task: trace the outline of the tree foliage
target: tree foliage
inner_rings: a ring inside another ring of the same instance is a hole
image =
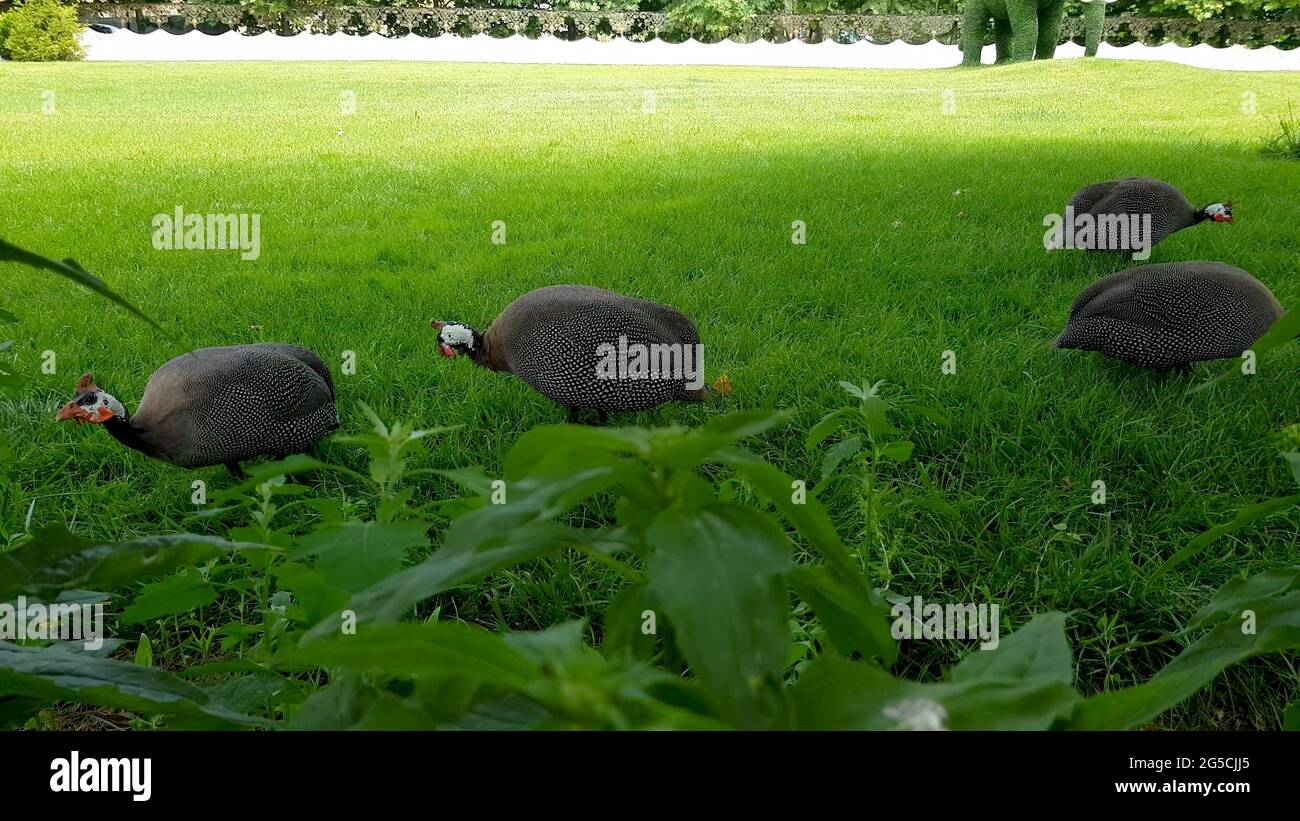
[[[12,10],[0,15],[0,58],[16,61],[65,61],[82,59],[84,52],[77,39],[83,28],[78,21],[76,9],[53,0],[28,0]]]

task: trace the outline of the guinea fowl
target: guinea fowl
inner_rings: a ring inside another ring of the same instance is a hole
[[[1197,211],[1177,188],[1163,181],[1147,177],[1130,177],[1090,185],[1080,189],[1072,196],[1067,206],[1076,218],[1084,214],[1090,214],[1098,226],[1098,239],[1094,250],[1138,251],[1141,245],[1131,231],[1125,231],[1108,243],[1101,238],[1102,224],[1097,219],[1109,215],[1150,215],[1150,236],[1145,238],[1147,248],[1153,247],[1171,234],[1206,220],[1235,223],[1231,200],[1209,204]]]
[[[671,307],[579,284],[542,287],[517,298],[484,333],[462,323],[434,321],[442,356],[465,355],[482,367],[514,374],[542,394],[567,408],[569,421],[577,421],[581,410],[596,410],[603,422],[610,411],[642,411],[670,401],[700,401],[705,395],[699,333],[692,321]]]
[[[339,426],[333,381],[328,369],[314,352],[294,345],[266,343],[201,349],[171,359],[151,376],[135,413],[131,415],[117,399],[95,385],[90,373],[81,376],[75,397],[58,412],[57,419],[100,424],[119,442],[155,458],[183,467],[194,468],[225,464],[236,477],[243,477],[239,462],[261,456],[281,457],[305,451]]]
[[[1285,311],[1269,289],[1244,270],[1217,262],[1193,261],[1139,266],[1107,276],[1085,289],[1073,303],[1070,318],[1054,347],[1095,351],[1136,366],[1167,370],[1200,361],[1241,356]]]

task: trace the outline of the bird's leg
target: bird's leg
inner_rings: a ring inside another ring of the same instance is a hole
[[[238,461],[230,461],[225,464],[227,469],[236,480],[241,480],[246,478],[246,474],[242,469]]]

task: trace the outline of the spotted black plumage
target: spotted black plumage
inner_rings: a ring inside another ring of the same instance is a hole
[[[1055,342],[1055,347],[1095,351],[1136,366],[1166,370],[1196,362],[1242,355],[1285,312],[1269,289],[1244,270],[1216,262],[1197,261],[1146,265],[1125,270],[1101,279],[1084,290],[1074,302],[1067,326]]]
[[[575,285],[556,285],[533,290],[512,302],[483,334],[461,325],[435,323],[445,350],[454,349],[471,356],[477,364],[516,375],[540,393],[572,411],[640,411],[671,401],[698,401],[706,393],[694,378],[674,378],[674,374],[660,374],[658,378],[603,378],[599,368],[602,358],[602,345],[618,346],[622,336],[629,345],[660,345],[691,346],[691,356],[699,352],[700,337],[693,322],[673,308],[594,287]],[[704,363],[695,361],[701,381]]]
[[[119,409],[102,421],[109,433],[127,445],[159,459],[187,468],[226,464],[238,473],[238,462],[262,456],[281,457],[305,451],[339,426],[334,385],[329,370],[314,352],[294,345],[270,343],[200,349],[174,358],[157,370],[150,378],[136,411],[132,414],[93,384],[89,375],[84,376],[73,404],[103,404],[105,396]],[[59,418],[78,418],[65,408]]]
[[[1080,189],[1071,198],[1068,204],[1076,218],[1084,214],[1091,214],[1095,221],[1110,215],[1139,215],[1150,214],[1151,218],[1149,247],[1153,247],[1171,234],[1211,218],[1211,212],[1216,204],[1196,210],[1178,189],[1166,182],[1148,177],[1131,177],[1093,184]],[[1126,240],[1098,250],[1137,251],[1141,246],[1132,235],[1127,235]],[[1226,207],[1226,215],[1231,218],[1231,202],[1221,204]]]

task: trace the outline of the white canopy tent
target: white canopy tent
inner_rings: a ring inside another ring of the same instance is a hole
[[[914,45],[899,41],[882,45],[862,41],[849,45],[827,42],[808,44],[801,41],[703,44],[692,40],[677,44],[656,40],[636,42],[623,39],[563,41],[547,35],[534,40],[519,35],[498,39],[487,35],[426,37],[303,33],[289,37],[268,33],[249,36],[231,32],[211,36],[194,30],[177,36],[160,30],[145,34],[121,30],[106,34],[88,29],[82,37],[89,61],[219,61],[224,60],[313,61],[396,60],[505,63],[641,65],[706,65],[842,68],[941,68],[959,65],[961,57],[958,47],[934,42]],[[1260,48],[1162,45],[1114,47],[1103,43],[1098,58],[1169,61],[1204,68],[1243,71],[1300,70],[1300,49],[1284,51],[1271,46]],[[1057,58],[1081,58],[1083,47],[1069,42],[1057,48]],[[993,47],[987,47],[983,61],[993,62]]]

